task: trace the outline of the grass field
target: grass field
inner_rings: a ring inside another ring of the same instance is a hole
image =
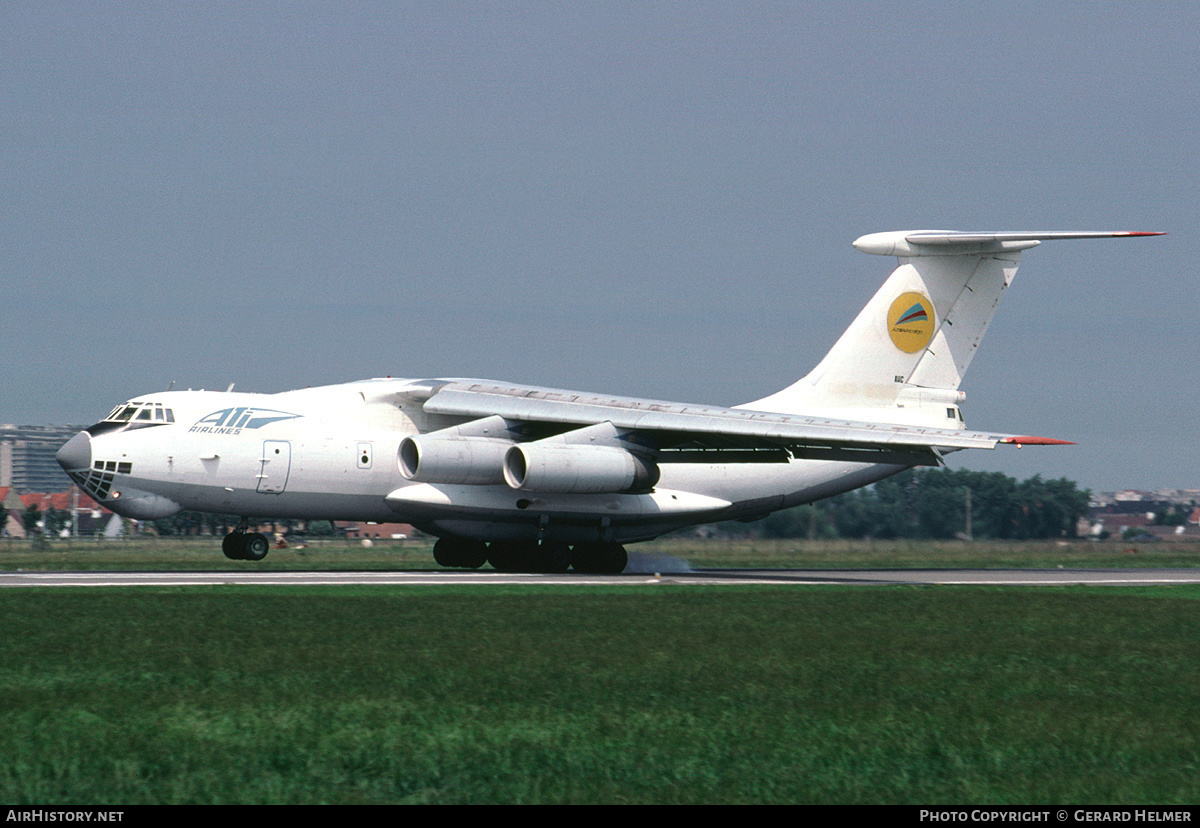
[[[13,589],[0,593],[0,801],[11,804],[258,803],[646,803],[1193,804],[1200,799],[1200,657],[1200,590],[1194,587],[1125,589],[714,587],[661,585],[640,587],[378,588]]]
[[[1200,567],[1200,542],[1135,543],[1072,541],[993,542],[747,540],[668,538],[628,546],[634,568],[686,567],[916,568],[1101,567]],[[357,540],[310,541],[307,546],[272,550],[262,562],[229,561],[221,554],[219,537],[160,538],[148,537],[135,540],[84,539],[51,541],[45,549],[35,549],[30,541],[0,540],[0,570],[24,570],[295,569],[359,569],[366,570],[437,568],[432,558],[432,540],[376,541],[366,549]]]

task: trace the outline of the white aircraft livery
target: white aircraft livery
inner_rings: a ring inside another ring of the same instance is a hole
[[[730,408],[618,397],[473,379],[377,379],[270,394],[189,390],[150,393],[116,406],[107,417],[72,438],[56,454],[61,467],[94,499],[120,515],[141,520],[164,518],[182,509],[241,516],[241,524],[224,538],[223,552],[232,559],[262,560],[269,546],[266,536],[248,530],[250,517],[407,522],[438,538],[433,554],[440,565],[475,568],[487,563],[502,571],[617,573],[628,564],[624,546],[691,525],[732,519],[747,520],[868,485],[915,466],[940,464],[946,452],[1008,444],[1058,444],[1066,441],[967,430],[960,409],[965,396],[958,388],[1023,252],[1045,240],[1161,235],[1141,232],[980,232],[918,231],[870,234],[853,243],[862,252],[899,257],[899,265],[820,363],[803,378],[773,395]]]

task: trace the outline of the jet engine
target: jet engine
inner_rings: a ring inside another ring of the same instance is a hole
[[[480,485],[495,484],[505,481],[503,470],[505,453],[514,444],[509,440],[475,437],[416,435],[403,438],[399,447],[398,458],[400,472],[407,479],[422,483],[466,484]]]
[[[505,454],[503,468],[504,478],[510,487],[524,491],[556,493],[618,493],[648,490],[658,482],[660,474],[657,464],[623,449],[609,446],[535,442],[512,445]]]

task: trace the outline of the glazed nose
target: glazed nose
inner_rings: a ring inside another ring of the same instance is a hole
[[[63,469],[69,472],[74,470],[87,469],[91,467],[92,459],[91,436],[84,431],[77,434],[61,447],[56,454],[56,460]]]

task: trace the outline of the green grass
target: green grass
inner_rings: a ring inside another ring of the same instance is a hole
[[[1200,797],[1200,658],[1200,590],[1193,587],[1146,589],[833,588],[660,587],[384,588],[18,589],[0,593],[0,801],[12,804],[259,803],[677,803],[1194,804]]]
[[[629,545],[631,556],[670,557],[696,568],[719,567],[882,568],[1016,568],[1200,567],[1200,542],[1137,543],[1072,541],[999,542],[995,541],[909,541],[703,540],[691,538],[665,538],[654,542]],[[263,562],[230,561],[221,554],[219,537],[159,538],[147,537],[134,540],[84,539],[51,541],[46,549],[35,549],[29,541],[0,540],[0,570],[339,570],[394,570],[435,568],[429,539],[375,541],[369,549],[356,541],[320,540],[271,551]]]
[[[1148,543],[1094,542],[1084,540],[1058,541],[1015,541],[823,540],[773,539],[735,540],[666,538],[646,544],[631,545],[630,550],[678,556],[696,566],[836,568],[860,569],[899,568],[1058,568],[1200,567],[1200,543],[1193,541]]]

